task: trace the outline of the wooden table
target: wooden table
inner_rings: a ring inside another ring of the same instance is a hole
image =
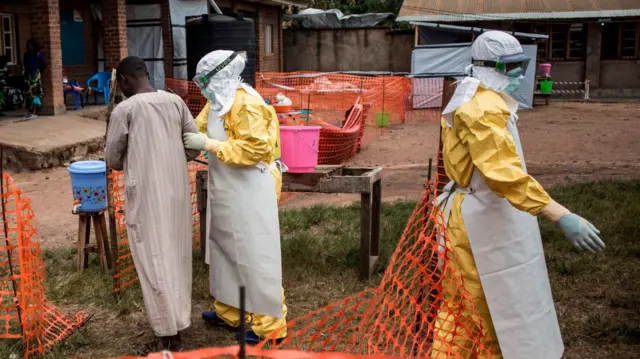
[[[379,256],[380,240],[381,188],[382,168],[350,168],[342,166],[318,166],[314,173],[284,173],[283,178],[283,185],[282,192],[323,193],[352,193],[361,195],[361,209],[360,262],[359,271],[361,279],[369,279],[373,272]],[[205,254],[206,232],[207,188],[207,171],[199,171],[196,178],[198,211],[200,215],[201,252]]]

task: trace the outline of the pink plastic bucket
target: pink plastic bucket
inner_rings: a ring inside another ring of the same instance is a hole
[[[551,69],[552,65],[547,63],[544,63],[539,65],[539,76],[546,77],[551,77]]]
[[[320,131],[321,126],[280,126],[281,155],[281,160],[288,168],[291,173],[313,173],[318,162],[318,155]]]

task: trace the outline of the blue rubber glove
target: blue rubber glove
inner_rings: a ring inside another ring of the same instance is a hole
[[[605,248],[605,243],[599,238],[600,231],[592,224],[583,218],[573,213],[569,213],[560,218],[557,223],[565,236],[576,248],[594,253]]]

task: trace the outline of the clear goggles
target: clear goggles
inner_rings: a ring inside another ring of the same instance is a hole
[[[521,76],[525,74],[530,61],[530,58],[523,54],[518,54],[514,55],[506,56],[500,58],[498,61],[473,60],[473,66],[492,68],[498,72],[510,77],[517,77]]]
[[[207,73],[203,75],[196,75],[193,80],[201,89],[205,89],[213,77],[220,72],[234,60],[239,54],[238,52],[233,52],[230,56],[217,66],[213,69]]]

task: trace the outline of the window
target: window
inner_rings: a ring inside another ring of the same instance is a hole
[[[15,25],[14,16],[11,14],[0,14],[0,18],[2,19],[2,32],[0,40],[0,46],[2,49],[2,53],[7,56],[10,65],[17,64],[17,59],[15,37]]]
[[[635,23],[623,23],[620,27],[620,36],[621,42],[620,57],[623,59],[634,59],[637,57],[638,49],[638,25]]]
[[[549,42],[546,38],[545,40],[537,40],[537,61],[539,62],[544,61],[548,61],[549,57]],[[549,27],[545,25],[538,25],[533,27],[531,31],[536,34],[540,34],[549,35]],[[524,30],[521,32],[526,32],[529,30]]]
[[[264,46],[266,55],[267,54],[273,54],[273,38],[274,40],[273,31],[273,25],[265,25],[265,29],[264,38],[265,45]]]
[[[582,24],[573,24],[569,25],[554,25],[551,27],[549,43],[550,43],[550,50],[551,60],[557,61],[560,60],[580,60],[584,59],[586,52],[586,27]],[[538,55],[541,55],[540,50]],[[542,53],[546,53],[544,50]]]
[[[602,55],[602,59],[607,60],[632,60],[638,58],[640,55],[638,52],[640,48],[640,24],[631,23],[605,23],[602,27],[602,42],[601,47]]]

